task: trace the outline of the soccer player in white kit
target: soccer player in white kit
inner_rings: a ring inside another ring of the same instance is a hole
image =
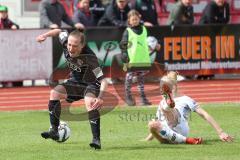
[[[149,122],[148,127],[149,125],[150,134],[146,138],[147,142],[155,138],[162,143],[168,143],[177,144],[181,143],[192,144],[202,144],[202,138],[194,138],[188,137],[189,131],[188,119],[189,119],[190,112],[195,112],[209,123],[216,131],[220,139],[225,142],[229,142],[234,141],[232,137],[223,131],[223,130],[210,114],[208,114],[205,110],[200,107],[198,103],[191,98],[187,96],[182,96],[178,95],[177,88],[177,73],[172,71],[165,76],[161,79],[160,86],[163,97],[158,107],[156,115],[157,119]]]

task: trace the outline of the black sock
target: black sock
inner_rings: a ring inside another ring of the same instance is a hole
[[[88,112],[90,125],[91,125],[91,129],[93,137],[93,138],[98,139],[100,139],[100,114],[98,110],[93,110]]]
[[[60,122],[61,106],[60,100],[49,100],[49,105],[48,103],[49,111],[50,121],[51,125],[54,130],[58,130],[58,127]]]

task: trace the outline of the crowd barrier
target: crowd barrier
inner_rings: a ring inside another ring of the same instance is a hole
[[[155,36],[161,45],[160,51],[156,51],[151,54],[153,65],[149,74],[155,76],[161,76],[166,70],[175,70],[179,72],[183,75],[206,75],[217,74],[240,73],[240,25],[234,24],[230,25],[208,25],[178,26],[164,26],[148,28],[149,36]],[[0,81],[32,79],[47,79],[52,75],[58,79],[64,78],[68,72],[66,68],[65,61],[62,50],[57,38],[49,39],[45,42],[40,44],[35,41],[37,35],[47,30],[18,30],[16,31],[2,30],[0,32]],[[123,32],[125,28],[117,28],[105,27],[103,28],[90,28],[86,30],[87,42],[88,46],[93,50],[103,65],[103,70],[107,76],[116,77],[122,76],[125,74],[122,70],[121,62],[119,56],[121,52],[119,44],[122,37]]]

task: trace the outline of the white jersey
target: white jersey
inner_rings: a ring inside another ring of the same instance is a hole
[[[179,113],[178,120],[178,124],[172,128],[175,131],[180,134],[184,136],[187,136],[189,132],[188,120],[191,112],[195,112],[196,109],[198,105],[193,99],[187,96],[182,96],[180,97],[174,98],[175,106],[175,110],[176,108]],[[157,118],[162,122],[160,123],[167,125],[168,123],[168,122],[163,113],[162,110],[163,107],[162,106],[166,105],[166,102],[164,98],[160,103],[156,114]]]

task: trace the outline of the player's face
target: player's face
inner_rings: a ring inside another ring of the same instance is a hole
[[[132,16],[129,18],[129,25],[133,27],[136,26],[138,26],[140,22],[140,17],[139,17],[136,15]]]
[[[72,36],[69,36],[68,39],[67,48],[71,57],[75,57],[79,56],[83,47],[84,46],[80,43],[80,39],[76,37]]]

